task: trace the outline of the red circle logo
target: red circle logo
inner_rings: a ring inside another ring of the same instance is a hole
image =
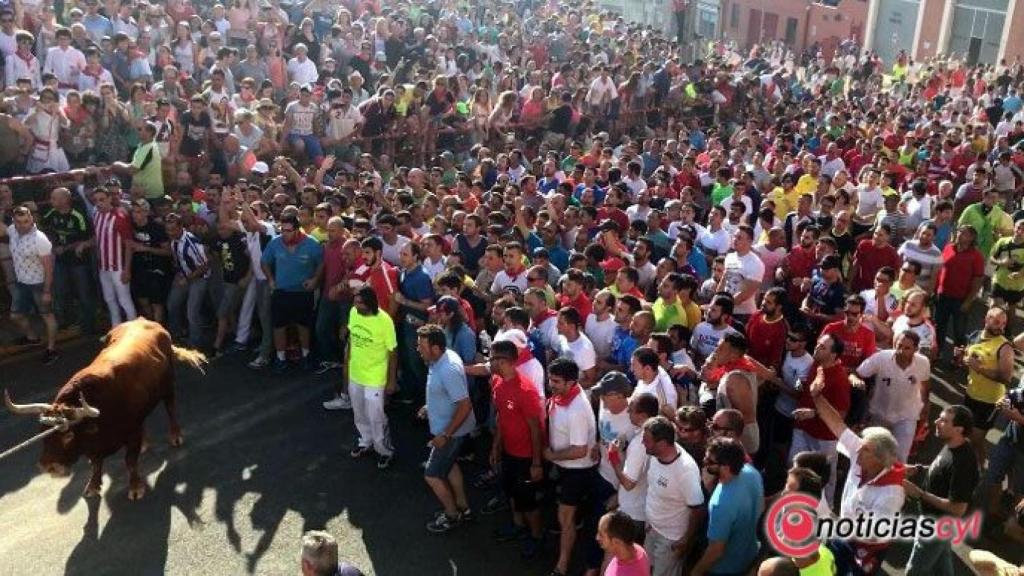
[[[817,551],[820,543],[817,538],[817,512],[818,500],[810,495],[798,493],[790,493],[782,496],[776,500],[768,510],[765,517],[767,539],[779,554],[793,558],[801,558],[809,556]]]

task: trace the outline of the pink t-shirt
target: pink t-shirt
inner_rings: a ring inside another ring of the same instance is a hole
[[[612,558],[604,573],[604,576],[650,576],[650,564],[645,551],[639,544],[633,544],[635,556],[633,560],[628,562],[621,561],[617,558]]]

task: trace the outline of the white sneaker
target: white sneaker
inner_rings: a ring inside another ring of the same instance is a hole
[[[341,394],[343,395],[338,395],[332,400],[323,402],[324,409],[329,410],[350,410],[352,407],[351,400],[347,394]]]
[[[259,356],[248,364],[248,367],[255,370],[259,370],[265,368],[269,365],[269,361],[265,358],[261,356]]]

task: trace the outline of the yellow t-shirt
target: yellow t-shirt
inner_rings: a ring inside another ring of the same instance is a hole
[[[797,192],[797,198],[804,194],[814,194],[818,187],[819,178],[815,177],[808,173],[801,176],[796,184],[795,189]]]
[[[827,546],[821,545],[818,550],[819,558],[815,563],[800,569],[800,576],[834,576],[836,573],[836,567],[834,557],[832,553]]]
[[[1004,396],[1006,390],[1004,385],[973,370],[969,370],[968,377],[967,396],[975,400],[989,404],[995,404]],[[975,354],[981,359],[981,366],[988,371],[997,370],[999,352],[1004,345],[1010,345],[1009,340],[1002,336],[984,339],[968,346],[965,351],[965,359]]]
[[[381,388],[387,384],[389,355],[397,346],[397,339],[393,320],[382,308],[374,315],[363,316],[353,307],[350,312],[348,322],[351,351],[349,361],[349,376],[352,381],[367,387]]]
[[[790,213],[796,210],[799,198],[801,194],[795,186],[787,192],[781,187],[776,187],[766,197],[775,203],[775,214],[780,220]]]

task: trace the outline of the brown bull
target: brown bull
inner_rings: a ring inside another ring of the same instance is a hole
[[[143,445],[144,421],[160,402],[164,402],[170,425],[169,441],[172,446],[180,446],[182,442],[181,430],[177,421],[174,390],[174,361],[179,360],[199,369],[206,361],[205,356],[198,352],[174,346],[168,332],[159,324],[141,318],[118,326],[108,332],[106,345],[90,365],[76,373],[59,391],[51,404],[16,405],[5,395],[5,402],[11,413],[40,415],[48,423],[65,423],[67,428],[46,438],[39,465],[42,470],[57,476],[66,476],[79,457],[84,456],[92,463],[92,475],[85,492],[86,497],[99,496],[101,488],[103,460],[123,447],[130,478],[128,497],[133,500],[143,497],[145,486],[138,472],[138,458]]]

